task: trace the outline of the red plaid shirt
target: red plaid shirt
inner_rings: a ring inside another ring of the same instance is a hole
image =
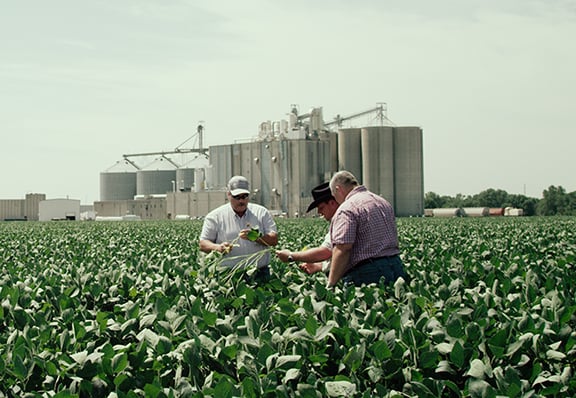
[[[395,255],[399,253],[397,229],[395,216],[393,208],[387,200],[367,190],[365,186],[358,186],[349,193],[344,202],[340,205],[331,222],[330,231],[332,245],[347,244],[353,244],[350,255],[350,262],[348,270],[361,261],[370,258]]]

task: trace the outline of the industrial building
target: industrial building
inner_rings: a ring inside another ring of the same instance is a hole
[[[39,203],[46,199],[46,194],[30,193],[25,195],[25,199],[4,199],[0,200],[0,220],[5,221],[39,221]]]
[[[81,210],[80,200],[72,199],[51,199],[39,202],[39,221],[63,220],[67,220],[71,221],[76,220],[80,220],[80,208]]]
[[[0,221],[40,221],[63,220],[82,220],[93,219],[93,205],[81,205],[79,200],[66,198],[46,199],[46,194],[36,193],[30,193],[25,195],[25,199],[10,199],[0,200]]]
[[[232,175],[243,175],[249,180],[252,192],[251,201],[265,206],[274,214],[289,217],[303,217],[312,198],[310,192],[313,187],[329,179],[337,170],[349,170],[370,190],[386,198],[394,207],[397,217],[424,215],[423,157],[422,128],[413,126],[397,127],[386,117],[384,104],[378,104],[375,108],[345,117],[336,116],[332,122],[324,122],[322,108],[312,108],[309,113],[300,114],[296,105],[291,108],[289,119],[276,122],[267,121],[260,124],[257,137],[250,141],[212,146],[204,148],[202,144],[204,126],[199,124],[195,137],[199,145],[190,148],[178,147],[173,151],[127,154],[113,166],[100,174],[100,201],[93,203],[96,216],[109,217],[136,216],[142,219],[183,219],[203,217],[211,210],[226,202],[226,184]],[[344,127],[345,123],[368,115],[374,115],[374,121],[362,127]]]

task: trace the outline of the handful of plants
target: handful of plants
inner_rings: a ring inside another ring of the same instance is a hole
[[[263,236],[263,233],[259,231],[259,228],[257,227],[252,227],[248,233],[247,234],[247,239],[251,241],[255,241],[259,239],[259,238]]]

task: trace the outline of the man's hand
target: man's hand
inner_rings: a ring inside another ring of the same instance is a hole
[[[232,249],[233,245],[231,243],[227,242],[223,242],[219,244],[218,244],[215,250],[219,252],[224,254],[228,254]]]
[[[276,251],[276,256],[281,260],[279,261],[286,262],[293,261],[293,259],[288,258],[292,256],[292,252],[288,250],[284,249],[282,250],[280,250]]]
[[[303,263],[299,265],[300,269],[310,275],[322,271],[322,263]]]

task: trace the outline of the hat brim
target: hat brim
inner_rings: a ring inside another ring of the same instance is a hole
[[[333,196],[331,195],[325,195],[314,200],[309,206],[306,212],[309,212],[315,208],[321,203],[323,202],[327,202],[332,199],[333,199]]]
[[[230,192],[232,196],[236,196],[242,194],[250,194],[250,191],[245,189],[233,189],[235,190],[231,190]]]

